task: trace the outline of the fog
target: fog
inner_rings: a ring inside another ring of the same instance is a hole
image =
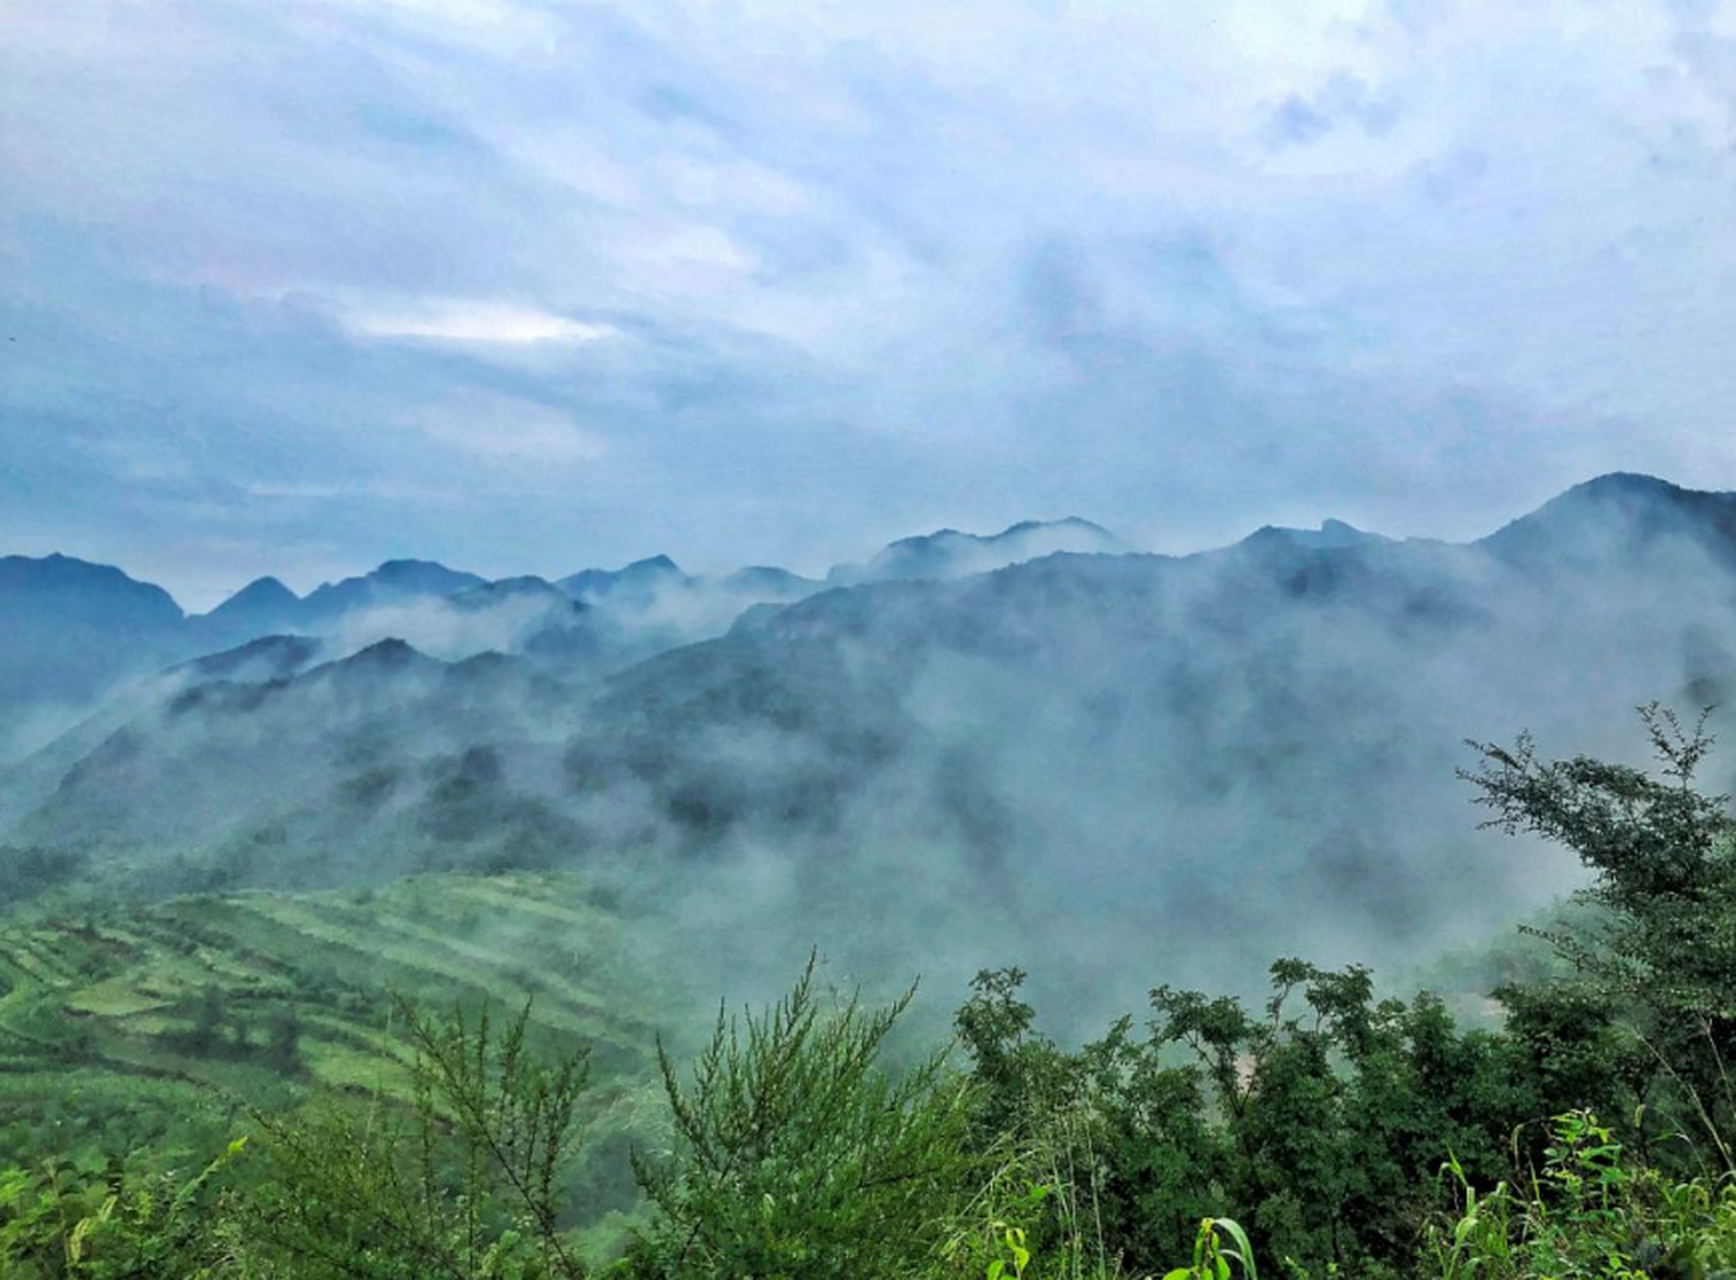
[[[1736,677],[1736,502],[1633,477],[1612,477],[1581,488],[1477,545],[1308,538],[1276,529],[1198,557],[1054,554],[981,575],[870,584],[747,609],[726,633],[616,668],[597,654],[657,618],[706,631],[718,616],[649,592],[626,605],[576,602],[544,585],[366,610],[289,655],[278,641],[183,671],[5,779],[12,846],[78,847],[100,866],[148,869],[156,889],[365,883],[426,869],[575,868],[617,888],[643,913],[632,943],[663,971],[687,972],[698,996],[770,993],[814,945],[843,973],[883,986],[921,973],[945,1010],[978,968],[1019,964],[1065,1026],[1085,1030],[1162,982],[1251,990],[1280,954],[1404,973],[1449,948],[1493,937],[1582,882],[1572,855],[1478,830],[1471,789],[1454,775],[1476,760],[1465,739],[1505,741],[1530,728],[1546,753],[1644,760],[1634,706],[1656,698],[1688,710],[1723,700]],[[550,627],[590,638],[591,647],[549,645]]]

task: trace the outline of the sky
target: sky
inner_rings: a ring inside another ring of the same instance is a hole
[[[1153,550],[1226,543],[1260,524],[1342,518],[1389,533],[1474,538],[1592,474],[1638,469],[1705,489],[1736,485],[1736,4],[1707,0],[1138,0],[916,0],[582,4],[504,0],[0,0],[0,553],[63,552],[122,565],[198,609],[267,571],[300,590],[396,556],[423,556],[486,574],[566,572],[665,552],[697,571],[774,562],[812,573],[910,533],[1081,514]]]

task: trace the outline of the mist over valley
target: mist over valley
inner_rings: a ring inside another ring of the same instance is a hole
[[[0,0],[0,1280],[1729,1280],[1736,1257],[1736,0],[1237,0],[871,0],[294,0]]]
[[[1466,739],[1507,741],[1524,729],[1564,751],[1633,756],[1632,707],[1653,700],[1691,710],[1724,702],[1736,671],[1736,498],[1621,473],[1590,481],[1471,544],[1385,538],[1330,521],[1318,531],[1266,527],[1222,550],[1177,557],[1134,553],[1087,521],[1020,525],[990,539],[947,532],[903,541],[817,581],[767,568],[693,579],[663,556],[561,579],[483,579],[427,562],[399,561],[298,598],[268,578],[189,618],[160,590],[74,559],[4,562],[13,721],[61,710],[65,726],[0,773],[1,843],[61,876],[169,892],[376,885],[426,871],[590,870],[661,900],[672,951],[701,946],[719,989],[757,981],[819,943],[848,970],[885,979],[916,972],[955,990],[977,967],[1016,959],[1088,1016],[1135,999],[1149,980],[1253,987],[1275,953],[1402,971],[1529,916],[1581,883],[1582,871],[1559,852],[1482,832],[1456,771],[1471,762]]]

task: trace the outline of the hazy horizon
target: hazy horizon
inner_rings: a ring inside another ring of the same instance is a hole
[[[654,548],[614,564],[553,561],[550,568],[507,567],[504,571],[478,575],[493,582],[528,575],[552,582],[582,570],[616,570],[662,558],[673,560],[682,572],[704,578],[747,569],[772,567],[789,570],[823,583],[830,572],[847,569],[893,543],[949,534],[988,540],[1013,532],[1020,525],[1061,525],[1082,520],[1126,543],[1118,532],[1075,512],[1060,516],[1018,519],[993,528],[963,529],[945,525],[902,534],[879,547],[858,548],[855,556],[837,561],[768,566],[729,562],[726,558],[709,560],[700,565],[683,563]],[[136,572],[126,563],[112,564],[136,580],[164,588],[189,616],[207,611],[261,579],[276,579],[303,598],[319,587],[366,576],[393,561],[431,562],[431,558],[407,551],[376,562],[358,563],[325,579],[302,581],[273,570],[267,552],[258,571],[247,579],[205,594],[177,589],[176,584]],[[1513,512],[1491,526],[1458,538],[1370,527],[1334,514],[1287,523],[1269,521],[1241,530],[1228,542],[1154,547],[1125,543],[1126,552],[1184,557],[1223,549],[1262,528],[1276,527],[1314,531],[1336,522],[1362,533],[1400,541],[1411,539],[1452,544],[1476,541],[1543,506],[1542,501],[1530,508]],[[92,564],[91,558],[59,546],[33,554],[0,545],[0,558],[21,554],[37,559],[58,555]],[[1705,492],[1692,484],[1679,484],[1668,476],[1651,477],[1675,488]],[[1646,475],[1624,470],[1583,479],[1569,488],[1614,475]],[[444,567],[462,572],[475,572],[467,563],[445,563]],[[1562,496],[1552,492],[1543,501]],[[1028,558],[1020,554],[1011,563]]]
[[[1729,333],[1736,331],[1736,9],[1698,0],[1615,7],[1559,0],[1533,8],[1340,0],[1302,12],[1270,5],[872,7],[672,3],[570,7],[523,0],[310,0],[274,5],[12,2],[0,10],[0,449],[0,549],[118,562],[199,609],[265,571],[304,589],[396,556],[428,557],[494,576],[670,556],[699,571],[766,562],[812,573],[906,534],[1080,514],[1156,551],[1222,545],[1261,523],[1316,524],[1328,515],[1398,535],[1474,538],[1589,475],[1646,471],[1701,489],[1736,488]]]
[[[612,564],[582,560],[560,561],[554,552],[545,553],[539,566],[506,566],[502,571],[479,574],[492,582],[527,575],[551,581],[587,569],[616,570],[667,555],[683,572],[703,577],[760,567],[783,568],[821,582],[831,570],[864,560],[895,541],[917,539],[949,532],[976,538],[992,539],[1023,523],[1058,524],[1079,519],[1104,527],[1077,512],[1048,517],[1026,517],[989,528],[965,529],[944,525],[898,534],[880,545],[858,547],[839,561],[812,560],[774,565],[738,563],[718,555],[700,562],[685,562],[654,547]],[[410,549],[370,562],[358,561],[321,579],[282,574],[272,567],[269,550],[262,550],[258,571],[228,586],[181,588],[174,580],[150,576],[126,561],[107,562],[82,554],[74,547],[53,546],[36,552],[0,545],[0,558],[17,555],[37,560],[56,555],[120,569],[134,579],[164,588],[189,615],[204,613],[260,579],[275,578],[300,596],[349,578],[363,577],[392,561],[435,561],[460,572],[476,572],[470,563],[439,561]],[[1281,527],[1313,530],[1334,519],[1364,532],[1397,539],[1416,538],[1453,542],[1429,533],[1403,533],[1373,528],[1330,514]],[[1230,541],[1151,548],[1128,543],[1128,552],[1183,556],[1223,549]],[[1278,522],[1265,521],[1232,535],[1233,542]],[[1466,538],[1467,542],[1493,532],[1505,520]],[[1105,527],[1105,532],[1120,537],[1119,530]],[[1527,514],[1516,510],[1511,518]]]

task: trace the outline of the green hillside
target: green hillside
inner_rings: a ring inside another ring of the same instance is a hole
[[[590,1045],[593,1083],[585,1098],[588,1156],[571,1200],[599,1219],[637,1203],[623,1148],[659,1116],[653,1073],[654,1015],[670,991],[625,958],[626,915],[601,891],[572,876],[479,876],[416,877],[376,891],[293,894],[248,892],[18,922],[0,931],[0,1150],[55,1152],[77,1159],[113,1152],[144,1152],[165,1166],[209,1150],[246,1128],[249,1107],[274,1112],[347,1097],[404,1096],[412,1052],[395,1028],[394,991],[426,1005],[451,1002],[516,1010],[531,1001],[532,1035]]]

